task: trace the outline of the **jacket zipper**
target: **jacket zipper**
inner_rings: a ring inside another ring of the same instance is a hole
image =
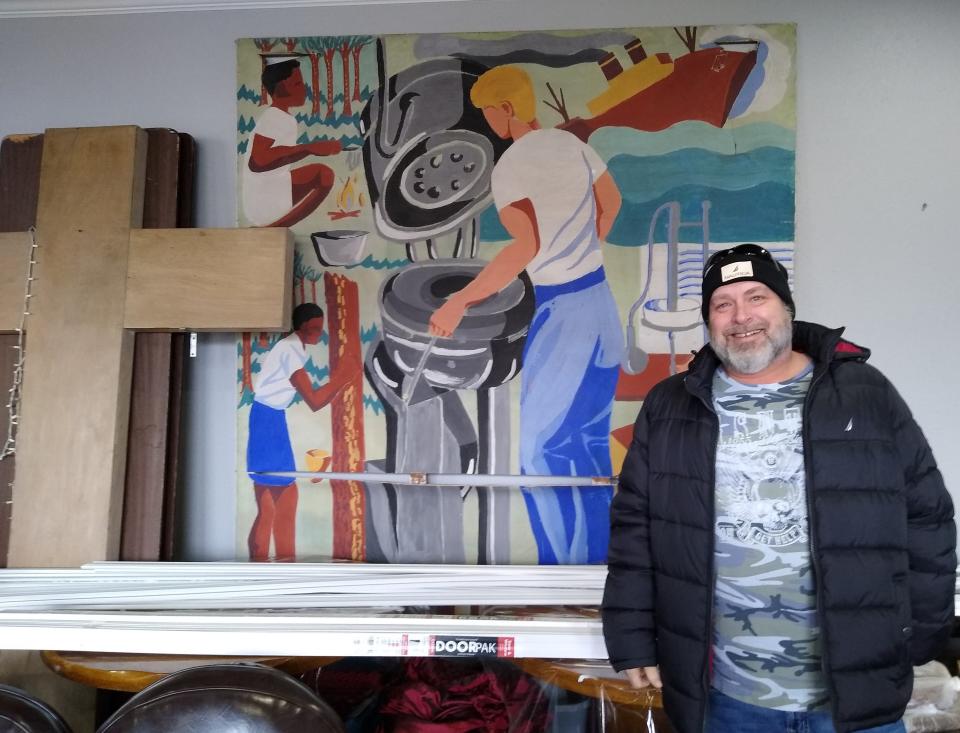
[[[828,667],[828,649],[826,629],[820,585],[821,571],[816,549],[816,530],[811,473],[811,465],[812,455],[809,438],[810,407],[815,389],[830,366],[826,364],[815,372],[804,400],[803,421],[801,432],[804,455],[804,480],[808,518],[809,554],[814,573],[817,617],[820,632],[821,648],[821,668],[830,701],[831,716],[835,721],[837,710],[836,697]]]

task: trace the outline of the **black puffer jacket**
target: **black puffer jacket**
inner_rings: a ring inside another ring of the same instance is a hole
[[[870,352],[840,339],[842,331],[797,321],[794,325],[794,348],[812,357],[816,365],[804,407],[803,434],[812,559],[816,577],[824,672],[831,695],[834,724],[840,733],[881,725],[900,719],[912,690],[912,665],[930,660],[947,637],[952,620],[956,561],[953,507],[926,440],[899,394],[880,372],[864,363]],[[640,413],[611,510],[612,526],[603,609],[604,635],[614,669],[659,665],[664,685],[664,705],[679,733],[702,732],[710,665],[714,538],[714,472],[719,423],[711,405],[712,378],[719,361],[708,345],[698,354],[687,373],[672,376],[652,389]]]

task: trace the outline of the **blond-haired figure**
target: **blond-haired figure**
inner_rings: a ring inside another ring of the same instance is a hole
[[[564,130],[542,129],[536,117],[536,101],[530,77],[518,66],[500,66],[483,73],[473,85],[470,97],[496,135],[512,142],[492,171],[491,189],[500,220],[512,238],[471,283],[450,297],[430,318],[431,333],[445,337],[453,336],[467,308],[508,286],[524,269],[534,286],[537,307],[526,342],[521,373],[520,422],[520,467],[525,475],[611,475],[609,448],[610,415],[623,347],[619,315],[604,273],[601,242],[609,232],[621,205],[619,190],[601,158],[588,145]],[[603,487],[527,488],[523,490],[541,563],[597,563],[605,561],[611,489]]]

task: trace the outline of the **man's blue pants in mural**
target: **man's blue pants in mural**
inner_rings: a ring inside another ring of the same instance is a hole
[[[612,472],[609,444],[611,410],[623,351],[623,336],[616,305],[602,268],[566,284],[535,287],[536,310],[526,342],[521,377],[520,419],[520,472],[531,475],[609,476]],[[609,509],[612,487],[523,487],[523,493],[537,546],[540,564],[576,564],[605,562],[609,534]]]

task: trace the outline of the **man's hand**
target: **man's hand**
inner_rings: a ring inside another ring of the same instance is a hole
[[[636,689],[642,689],[651,686],[657,689],[662,689],[662,684],[658,666],[650,666],[641,668],[631,668],[625,670],[626,675],[632,687]]]
[[[338,154],[342,149],[342,143],[338,140],[328,140],[309,143],[309,149],[312,154],[320,156],[325,156]]]
[[[434,335],[444,337],[451,337],[463,318],[467,307],[465,303],[454,294],[445,303],[434,312],[429,321],[429,332]]]

